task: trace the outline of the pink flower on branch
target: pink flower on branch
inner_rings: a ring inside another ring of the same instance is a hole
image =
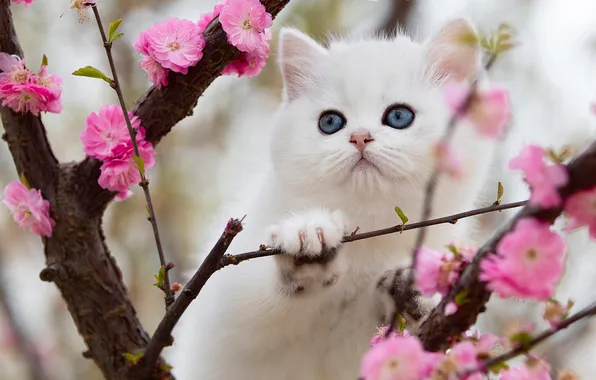
[[[422,246],[418,252],[417,264],[415,270],[415,282],[418,289],[424,297],[429,297],[437,293],[445,295],[453,284],[457,281],[460,264],[451,252],[445,253]]]
[[[202,51],[205,45],[203,37],[198,25],[190,21],[176,18],[170,18],[163,22],[154,24],[151,28],[141,34],[134,45],[135,49],[141,53],[147,55],[153,59],[165,69],[168,69],[178,73],[187,74],[188,68],[195,65],[202,57]]]
[[[480,134],[490,138],[500,138],[504,131],[506,124],[510,117],[510,112],[509,95],[508,90],[496,86],[487,90],[482,90],[478,89],[472,99],[466,111],[462,111],[466,99],[470,90],[470,85],[463,82],[460,83],[451,81],[445,84],[443,91],[447,103],[455,114],[467,119],[474,124]]]
[[[596,187],[575,193],[568,198],[565,205],[565,210],[568,216],[571,218],[566,228],[568,230],[573,230],[587,225],[590,236],[594,239],[596,239]]]
[[[23,4],[26,6],[24,7],[29,7],[34,1],[35,0],[12,0],[13,3],[18,4]]]
[[[78,17],[78,21],[81,23],[89,19],[88,10],[93,5],[98,1],[94,0],[71,0],[70,3],[70,8],[72,9],[76,9]]]
[[[17,112],[24,113],[29,112],[36,116],[41,112],[46,112],[59,113],[61,110],[61,101],[60,103],[62,79],[57,75],[49,74],[46,66],[42,66],[37,75],[25,68],[24,61],[17,56],[4,53],[0,53],[0,85],[0,97],[2,100],[2,105],[8,107]]]
[[[85,152],[88,156],[103,160],[115,157],[115,149],[125,147],[131,142],[131,138],[126,123],[123,112],[121,107],[117,105],[103,105],[98,114],[93,112],[86,118],[86,125],[80,136],[82,142],[84,146]],[[137,130],[136,138],[137,142],[142,141],[145,136],[145,131],[141,124],[141,120],[131,112],[128,112],[132,127]]]
[[[546,208],[559,206],[561,203],[561,198],[558,192],[558,188],[567,184],[568,180],[568,174],[566,168],[562,165],[557,163],[547,164],[547,156],[544,149],[535,145],[527,145],[522,150],[520,154],[509,162],[509,168],[513,170],[521,170],[525,175],[525,180],[531,188],[530,204]]]
[[[221,9],[219,16],[219,20],[228,37],[228,42],[243,52],[252,53],[260,49],[265,38],[264,33],[266,28],[269,28],[272,24],[272,16],[266,10],[263,4],[258,0],[229,0]]]
[[[405,380],[419,380],[423,374],[426,363],[426,354],[418,338],[411,336],[398,336],[391,339],[384,340],[374,345],[365,355],[362,362],[361,371],[361,375],[364,380],[392,380],[396,379]]]
[[[119,196],[123,196],[122,193],[127,191],[130,186],[140,183],[141,177],[137,164],[133,158],[134,152],[131,142],[124,147],[120,146],[115,151],[116,157],[105,161],[101,167],[101,173],[98,182],[101,187],[108,190],[120,193]],[[150,142],[142,141],[138,143],[139,153],[144,162],[145,169],[154,167],[156,163],[155,156],[155,151]]]
[[[29,189],[20,182],[15,181],[8,184],[4,190],[4,198],[3,202],[10,210],[15,220],[20,228],[29,228],[33,234],[42,236],[51,237],[53,228],[56,222],[49,216],[50,205],[48,201],[43,199],[40,191],[35,189]]]
[[[480,279],[488,283],[488,288],[503,297],[516,297],[540,300],[545,300],[552,296],[555,287],[563,273],[566,248],[565,241],[561,236],[550,230],[549,225],[532,218],[524,218],[517,223],[513,231],[509,232],[498,244],[496,254],[490,256],[483,260],[480,265],[481,270]]]

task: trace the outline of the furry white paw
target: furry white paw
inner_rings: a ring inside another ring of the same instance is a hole
[[[399,269],[395,270],[388,270],[379,278],[375,291],[375,301],[381,325],[387,323],[395,311],[396,306],[395,301],[396,296],[402,299],[403,310],[400,310],[402,317],[406,319],[406,329],[410,332],[414,332],[431,312],[435,305],[433,300],[422,297],[415,287],[405,288],[411,269]]]
[[[296,214],[286,219],[281,223],[270,227],[268,233],[270,240],[268,245],[285,253],[276,257],[284,289],[292,293],[301,293],[322,287],[326,287],[336,283],[344,269],[342,260],[338,259],[337,251],[346,232],[347,225],[341,211],[330,212],[321,208],[303,213]]]

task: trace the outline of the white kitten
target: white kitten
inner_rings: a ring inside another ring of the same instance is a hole
[[[423,45],[402,36],[389,40],[360,40],[333,43],[327,49],[298,31],[284,29],[280,38],[280,59],[284,82],[284,100],[275,120],[268,171],[259,191],[247,210],[236,210],[236,215],[247,214],[245,229],[231,245],[234,253],[257,249],[262,242],[285,250],[285,255],[254,260],[217,272],[184,316],[175,333],[174,374],[180,379],[234,380],[297,379],[355,379],[358,375],[361,357],[369,346],[369,340],[388,312],[377,284],[386,271],[409,262],[416,232],[411,231],[340,245],[341,237],[359,227],[362,232],[400,223],[393,207],[400,206],[413,221],[420,215],[424,197],[423,188],[434,166],[433,145],[444,133],[450,113],[443,99],[441,85],[446,79],[469,80],[480,70],[479,50],[457,43],[460,33],[472,31],[467,21],[459,20],[450,23]],[[494,143],[478,136],[470,125],[459,125],[452,142],[463,156],[466,178],[460,181],[444,178],[439,182],[432,216],[442,216],[471,209],[485,179]],[[425,244],[437,248],[469,238],[471,222],[463,220],[456,224],[431,227]]]

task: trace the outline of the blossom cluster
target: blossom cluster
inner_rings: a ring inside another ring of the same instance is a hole
[[[43,198],[40,191],[36,189],[29,189],[21,182],[15,181],[10,183],[5,187],[3,203],[8,207],[20,228],[29,228],[33,234],[42,236],[51,237],[53,228],[56,222],[49,216],[50,206],[48,201]]]
[[[19,56],[0,53],[0,92],[0,97],[2,100],[2,106],[6,106],[19,113],[25,113],[29,112],[36,116],[41,112],[60,113],[62,108],[60,99],[62,91],[61,89],[62,79],[57,75],[48,73],[47,66],[43,64],[37,73],[34,73],[25,67],[25,63]]]
[[[28,7],[36,0],[12,0],[13,3],[18,4],[23,4],[26,6],[24,7]]]
[[[374,343],[371,348],[363,358],[361,368],[361,377],[365,380],[391,380],[395,379],[406,380],[434,379],[453,380],[459,379],[468,380],[480,380],[484,378],[482,374],[485,369],[483,363],[498,353],[498,349],[509,349],[516,346],[517,342],[514,335],[509,339],[501,338],[491,334],[470,334],[463,336],[445,353],[426,352],[419,339],[405,331],[401,333],[395,332],[387,339],[373,339]],[[500,371],[500,380],[513,380],[526,379],[547,380],[551,379],[549,364],[531,356],[523,366],[505,369]],[[379,336],[384,333],[381,328]]]
[[[509,91],[497,85],[487,89],[475,89],[468,103],[466,102],[471,90],[470,85],[464,82],[449,81],[443,85],[443,95],[447,105],[453,114],[457,117],[469,121],[480,135],[487,138],[498,139],[503,135],[507,123],[510,117]],[[462,167],[463,161],[459,154],[448,142],[442,141],[434,146],[434,151],[440,171],[444,172],[456,180],[463,177]]]
[[[134,159],[135,153],[122,108],[116,105],[104,105],[98,113],[92,113],[87,117],[85,127],[80,136],[85,152],[89,156],[103,161],[101,172],[98,182],[102,188],[119,193],[120,198],[125,198],[130,194],[128,191],[129,187],[141,181],[140,171]],[[152,168],[156,164],[154,147],[151,143],[145,140],[145,130],[141,124],[141,120],[130,112],[127,113],[136,136],[136,141],[140,157],[143,161],[145,168]]]
[[[214,6],[213,11],[202,15],[198,22],[194,22],[177,18],[171,18],[159,23],[154,24],[151,28],[141,33],[133,45],[135,49],[144,56],[140,65],[157,88],[168,85],[168,75],[170,71],[187,75],[188,68],[197,64],[202,58],[205,45],[203,33],[212,20],[218,17],[223,29],[226,33],[229,43],[237,48],[241,52],[239,57],[225,67],[222,74],[226,75],[235,74],[249,77],[258,75],[264,66],[270,51],[269,42],[271,35],[268,28],[272,25],[272,17],[266,10],[259,0],[224,0]]]

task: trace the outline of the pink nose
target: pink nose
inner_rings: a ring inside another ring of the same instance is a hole
[[[370,132],[356,132],[351,135],[350,142],[354,144],[359,151],[362,152],[365,150],[367,144],[372,141],[374,140],[371,135]]]

